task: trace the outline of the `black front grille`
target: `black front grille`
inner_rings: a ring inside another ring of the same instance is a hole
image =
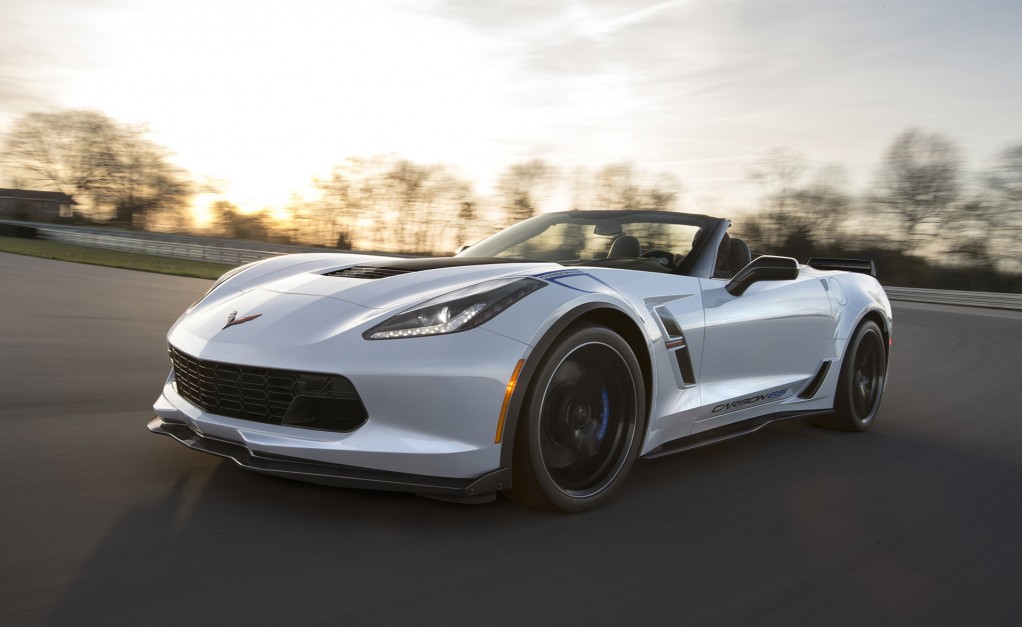
[[[366,421],[366,411],[357,393],[349,380],[339,375],[251,367],[197,359],[171,346],[169,352],[172,359],[175,388],[180,396],[205,412],[262,423],[295,426],[336,431],[351,431]]]
[[[410,270],[393,268],[365,266],[353,266],[353,267],[326,273],[325,276],[330,276],[365,279],[374,279],[385,278],[410,272]]]

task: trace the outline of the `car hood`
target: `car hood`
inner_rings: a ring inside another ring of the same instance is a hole
[[[400,259],[384,260],[378,259],[353,265],[349,259],[340,266],[321,259],[308,261],[242,282],[229,289],[213,294],[181,318],[171,331],[169,339],[181,349],[194,355],[214,358],[209,352],[218,346],[306,346],[326,341],[410,307],[429,298],[484,281],[509,276],[529,276],[562,267],[551,263],[496,262],[486,259]]]
[[[258,289],[281,294],[303,295],[332,298],[370,309],[392,309],[410,305],[425,299],[472,284],[501,277],[525,275],[561,267],[553,263],[521,262],[482,258],[452,258],[441,258],[378,260],[337,269],[330,268],[299,272],[258,285]]]

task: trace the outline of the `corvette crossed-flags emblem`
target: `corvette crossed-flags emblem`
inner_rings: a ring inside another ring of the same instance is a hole
[[[229,314],[227,322],[222,330],[232,326],[238,325],[252,320],[263,315],[259,313],[250,315],[240,318],[236,318],[238,311],[234,311]]]

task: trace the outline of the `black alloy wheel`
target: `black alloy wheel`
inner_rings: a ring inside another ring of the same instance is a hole
[[[865,431],[874,423],[879,409],[886,377],[887,361],[883,334],[875,322],[868,320],[859,326],[850,340],[839,377],[833,413],[810,419],[811,424],[829,428],[852,431]]]
[[[624,480],[640,447],[645,404],[642,376],[636,357],[626,342],[609,328],[595,325],[583,325],[572,329],[553,346],[534,376],[517,430],[511,498],[537,506],[570,512],[590,509],[606,499]]]

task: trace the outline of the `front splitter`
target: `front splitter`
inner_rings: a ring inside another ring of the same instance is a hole
[[[185,423],[169,421],[157,416],[148,425],[149,430],[156,434],[169,436],[191,449],[229,459],[244,469],[275,476],[337,487],[407,492],[448,499],[476,499],[510,488],[511,471],[507,468],[500,468],[476,478],[468,479],[426,476],[377,470],[305,460],[297,458],[254,452],[240,443],[214,438],[198,433]]]

